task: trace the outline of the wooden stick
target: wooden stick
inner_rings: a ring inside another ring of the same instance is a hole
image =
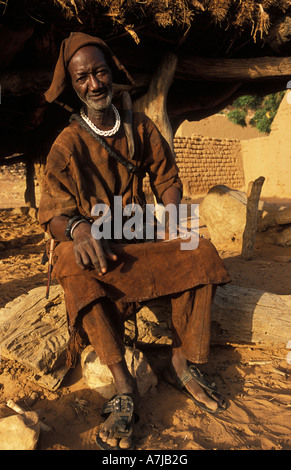
[[[46,295],[47,300],[49,297],[50,283],[51,279],[52,265],[52,260],[54,249],[55,244],[55,240],[52,238],[50,242],[49,258],[48,265],[48,277]]]
[[[19,414],[22,414],[26,412],[23,408],[18,405],[12,400],[8,400],[6,404],[8,407],[14,411]],[[50,427],[40,421],[39,420],[40,429],[47,432],[53,430]]]

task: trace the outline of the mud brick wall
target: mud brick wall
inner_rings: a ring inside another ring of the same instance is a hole
[[[223,184],[235,189],[241,188],[245,183],[240,141],[236,140],[221,139],[206,137],[198,135],[193,135],[190,137],[175,137],[174,142],[174,148],[176,157],[176,161],[180,172],[180,176],[184,187],[184,196],[191,196],[197,194],[204,194],[212,187],[216,185]],[[144,189],[146,193],[150,192],[149,182],[147,178],[144,182]]]

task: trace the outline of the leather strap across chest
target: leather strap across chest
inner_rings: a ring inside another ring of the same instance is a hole
[[[142,169],[130,162],[126,160],[119,155],[115,153],[113,149],[99,136],[96,134],[78,114],[73,114],[70,118],[70,122],[74,121],[74,120],[78,122],[80,126],[84,129],[96,140],[103,146],[110,156],[114,158],[117,162],[123,165],[129,172],[134,174],[141,178],[145,178],[146,174]]]

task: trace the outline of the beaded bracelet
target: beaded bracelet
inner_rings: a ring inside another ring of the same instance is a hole
[[[74,240],[73,236],[73,232],[77,226],[81,223],[86,222],[84,223],[89,223],[89,221],[85,219],[81,219],[77,221],[72,227],[70,231],[70,237],[73,241]]]

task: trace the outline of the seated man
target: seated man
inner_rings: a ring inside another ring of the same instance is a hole
[[[186,390],[197,405],[212,414],[225,408],[225,402],[204,380],[194,363],[205,363],[209,352],[210,332],[210,310],[216,286],[228,282],[230,278],[213,245],[202,237],[195,250],[180,250],[181,238],[151,243],[127,243],[121,238],[111,240],[94,238],[90,218],[94,207],[101,202],[114,211],[114,197],[121,197],[123,207],[133,202],[145,208],[145,197],[142,191],[142,178],[147,172],[153,191],[166,207],[170,203],[178,207],[181,200],[182,186],[170,147],[150,119],[142,113],[133,113],[131,127],[124,107],[112,104],[113,80],[118,80],[121,74],[130,76],[102,40],[82,33],[72,33],[62,44],[52,83],[46,95],[47,102],[52,102],[70,86],[80,100],[81,112],[58,136],[48,155],[39,211],[39,220],[44,229],[57,241],[53,261],[53,274],[64,289],[71,335],[68,350],[68,357],[72,364],[80,350],[81,338],[85,335],[94,348],[101,362],[109,367],[115,382],[117,393],[106,405],[104,411],[109,416],[100,429],[97,441],[101,448],[133,448],[134,408],[136,404],[135,384],[125,364],[123,337],[125,319],[137,309],[143,301],[163,296],[170,296],[172,308],[172,370],[174,379]]]

